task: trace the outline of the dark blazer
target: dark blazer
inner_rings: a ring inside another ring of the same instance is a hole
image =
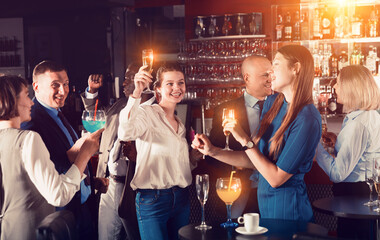
[[[63,173],[67,171],[72,165],[68,158],[66,153],[71,147],[69,141],[64,133],[55,121],[47,112],[43,106],[34,98],[33,100],[34,104],[31,110],[31,120],[22,124],[21,128],[35,131],[39,133],[48,150],[50,154],[50,158],[54,164],[56,169],[59,173]],[[70,203],[63,208],[73,211],[75,213],[77,208],[79,208],[81,204],[80,199],[80,190],[74,196]]]

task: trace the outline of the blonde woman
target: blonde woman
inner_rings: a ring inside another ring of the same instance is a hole
[[[342,69],[334,86],[337,96],[337,102],[343,104],[343,111],[347,114],[343,122],[342,129],[337,138],[333,134],[327,133],[322,136],[331,140],[335,145],[335,157],[328,154],[321,144],[318,145],[316,159],[319,165],[334,183],[333,188],[334,196],[351,195],[368,197],[369,189],[365,182],[365,177],[366,163],[372,158],[380,158],[380,115],[376,110],[380,108],[380,91],[372,75],[368,69],[360,65],[351,65]],[[367,238],[369,223],[357,221],[340,219],[338,222],[338,235],[343,237],[358,238]]]

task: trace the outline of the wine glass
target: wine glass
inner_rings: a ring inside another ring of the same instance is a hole
[[[221,224],[221,227],[226,228],[236,227],[239,225],[236,223],[231,221],[231,207],[233,203],[240,195],[242,188],[240,179],[238,178],[232,177],[234,178],[218,178],[216,184],[216,188],[217,194],[221,200],[225,202],[227,209],[227,220],[226,222]]]
[[[148,66],[145,70],[150,73],[152,73],[153,69],[153,49],[143,49],[142,52],[142,61],[144,67],[144,65],[148,65]],[[150,89],[149,84],[148,84],[146,89],[142,92],[145,93],[151,93],[154,92]]]
[[[104,127],[106,120],[105,110],[84,110],[82,114],[82,123],[84,127],[87,131],[92,133]]]
[[[370,189],[370,192],[369,201],[365,203],[363,204],[367,206],[372,206],[376,205],[376,204],[375,200],[374,202],[372,196],[374,181],[373,172],[374,174],[374,162],[371,158],[367,160],[365,164],[366,165],[365,174],[365,180],[368,185]]]
[[[235,120],[235,116],[234,109],[230,109],[224,108],[223,109],[222,121],[227,120],[225,119],[231,120]],[[233,150],[229,148],[229,138],[230,132],[228,131],[224,131],[224,135],[226,136],[226,141],[225,148],[222,150],[231,151]]]
[[[205,223],[204,209],[204,205],[205,205],[208,198],[209,186],[209,175],[207,174],[203,174],[201,175],[196,175],[196,189],[198,200],[200,201],[201,207],[201,214],[202,212],[201,219],[201,224],[195,227],[198,230],[207,230],[213,228]]]
[[[376,192],[378,193],[378,200],[376,201],[377,203],[378,204],[380,203],[380,184],[380,158],[374,158],[373,161],[374,168],[373,169],[373,178]],[[380,206],[378,205],[378,207],[373,211],[380,212]]]

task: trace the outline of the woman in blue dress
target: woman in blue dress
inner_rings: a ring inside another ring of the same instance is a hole
[[[240,167],[257,169],[260,173],[258,191],[258,199],[261,218],[271,218],[310,221],[313,219],[313,212],[307,194],[304,178],[304,174],[311,170],[316,148],[321,136],[321,118],[318,110],[314,107],[312,99],[312,90],[314,75],[314,68],[313,59],[309,51],[304,46],[289,45],[283,47],[278,50],[273,61],[272,71],[267,74],[272,74],[271,82],[273,90],[277,93],[268,97],[265,101],[258,133],[253,140],[247,136],[236,121],[223,121],[224,131],[230,131],[238,142],[245,147],[246,151],[225,151],[212,145],[205,135],[197,134],[193,142],[192,147],[207,155],[229,164]]]

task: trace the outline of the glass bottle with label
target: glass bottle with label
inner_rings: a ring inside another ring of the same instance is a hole
[[[230,20],[230,16],[229,14],[225,14],[224,17],[224,22],[222,28],[222,34],[226,36],[230,35],[231,33],[232,28],[232,24]]]
[[[336,97],[335,90],[333,87],[331,90],[331,96],[328,101],[328,111],[329,115],[334,116],[336,115],[337,105],[337,101]]]
[[[317,7],[315,10],[315,14],[313,20],[313,39],[321,39],[321,24],[319,10]]]
[[[282,41],[284,36],[284,29],[283,18],[281,14],[278,14],[277,19],[276,30],[275,28],[276,34],[276,41]]]
[[[307,12],[303,12],[301,15],[300,23],[301,27],[301,40],[309,40],[310,38],[309,33],[309,29],[308,14]]]
[[[347,55],[346,51],[342,50],[341,53],[338,58],[338,69],[340,73],[340,70],[344,67],[349,65],[348,59],[348,55]]]
[[[372,37],[377,37],[378,35],[378,20],[379,16],[378,14],[378,10],[374,4],[373,6],[370,15],[369,19],[368,20],[368,31],[367,36]]]
[[[294,17],[293,34],[293,40],[300,40],[301,38],[301,29],[300,16],[299,11],[296,11]]]
[[[216,17],[215,15],[211,15],[210,18],[210,24],[208,30],[208,32],[209,36],[213,37],[213,36],[217,35],[217,34],[219,31],[219,29],[216,23]]]
[[[284,40],[287,41],[291,41],[292,39],[292,35],[293,29],[291,21],[291,17],[290,12],[287,12],[286,15],[284,27]]]
[[[328,11],[327,6],[326,4],[325,7],[321,15],[322,34],[322,38],[325,39],[329,39],[333,38],[334,34],[333,33],[332,23],[332,19]]]
[[[336,78],[338,74],[338,58],[335,54],[333,49],[331,45],[330,44],[331,50],[331,54],[329,63],[330,67],[330,76]]]
[[[335,28],[334,35],[335,38],[344,38],[347,34],[346,30],[347,28],[347,17],[345,14],[345,10],[343,7],[337,9],[334,19],[334,24]]]
[[[363,20],[359,14],[356,13],[352,16],[351,21],[351,37],[357,37],[359,38],[364,37],[364,27]]]

